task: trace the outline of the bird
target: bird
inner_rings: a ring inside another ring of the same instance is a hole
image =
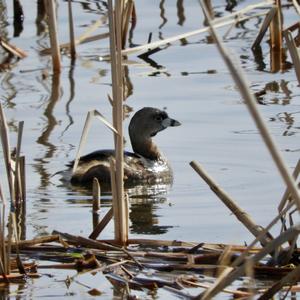
[[[171,184],[173,180],[173,173],[170,164],[154,142],[153,138],[158,133],[170,127],[181,126],[180,122],[169,117],[166,111],[151,107],[144,107],[136,112],[130,121],[128,130],[133,152],[124,151],[124,187],[130,187],[141,184],[155,184],[160,183],[167,184]],[[115,159],[115,150],[98,150],[84,156],[80,157],[78,166],[71,177],[71,184],[83,186],[91,185],[94,178],[97,178],[101,186],[106,185],[110,185],[110,158]],[[74,160],[68,166],[73,168]]]

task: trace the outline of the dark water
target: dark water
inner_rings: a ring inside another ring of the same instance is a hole
[[[135,111],[145,106],[166,108],[169,114],[181,122],[181,127],[171,128],[159,134],[155,140],[174,168],[175,180],[173,186],[166,192],[163,187],[146,188],[142,191],[132,191],[130,202],[130,236],[157,239],[180,239],[188,241],[242,243],[252,238],[189,166],[191,160],[199,161],[217,182],[261,225],[266,225],[274,215],[284,189],[284,185],[228,72],[208,34],[204,33],[178,42],[151,56],[151,60],[147,63],[135,55],[130,56],[126,70],[129,84],[129,96],[125,103]],[[39,50],[49,45],[48,35],[41,16],[37,17],[38,5],[37,1],[23,1],[24,15],[23,30],[14,27],[12,3],[1,2],[1,34],[8,37],[10,42],[28,52],[28,57],[20,61],[13,61],[13,67],[0,72],[0,100],[4,107],[12,133],[11,137],[13,146],[16,139],[15,133],[18,121],[25,120],[25,126],[22,153],[26,155],[27,167],[27,199],[26,234],[28,238],[51,233],[53,229],[76,234],[87,235],[92,231],[91,194],[63,186],[57,176],[51,176],[63,168],[65,164],[75,156],[87,112],[95,108],[111,120],[111,109],[107,96],[111,91],[110,64],[100,59],[108,52],[108,40],[103,40],[79,46],[77,58],[73,66],[66,55],[62,56],[63,69],[60,78],[52,78],[51,57],[39,55]],[[262,56],[254,56],[250,49],[264,17],[260,17],[244,22],[230,31],[225,40],[226,45],[234,52],[246,72],[251,87],[255,92],[266,89],[266,94],[262,96],[259,107],[288,165],[292,169],[299,158],[300,108],[299,89],[294,70],[289,68],[281,72],[271,72],[269,49],[265,39],[262,45]],[[150,31],[154,41],[203,27],[203,16],[198,1],[153,1],[136,1],[137,25],[130,38],[131,45],[147,42]],[[77,37],[94,22],[106,16],[106,1],[78,1],[73,3]],[[67,275],[60,271],[53,282],[44,277],[28,288],[34,296],[61,297],[73,292],[79,299],[88,298],[84,288],[76,285],[67,291],[61,280]],[[100,123],[94,120],[84,152],[113,147],[112,134]],[[220,17],[229,13],[225,8],[239,9],[256,1],[213,1],[215,13]],[[59,0],[59,37],[61,42],[68,41],[67,3]],[[293,8],[284,8],[285,26],[295,23],[298,18]],[[109,195],[103,195],[102,214],[106,213],[111,204]],[[113,227],[111,223],[103,233],[102,238],[113,238]],[[131,150],[128,136],[126,132],[126,149]],[[106,24],[95,33],[107,32]],[[226,27],[219,30],[220,36],[228,32]],[[109,283],[103,280],[103,289],[109,289]],[[41,289],[46,285],[53,290],[47,292]],[[124,122],[125,132],[128,125],[128,117]],[[0,54],[4,62],[5,54],[1,50]],[[90,278],[83,278],[89,283],[94,281]],[[2,183],[6,179],[1,171]]]

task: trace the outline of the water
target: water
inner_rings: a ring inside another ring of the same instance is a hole
[[[130,223],[130,237],[208,242],[242,243],[251,241],[252,237],[210,190],[188,164],[192,159],[200,162],[208,172],[254,219],[258,224],[266,225],[275,214],[284,189],[282,180],[226,68],[208,34],[203,34],[182,40],[151,56],[151,66],[135,55],[129,56],[128,77],[131,87],[126,104],[136,111],[145,106],[167,108],[169,115],[180,121],[182,126],[169,129],[158,134],[155,140],[172,165],[175,176],[174,184],[167,194],[153,190],[143,197],[131,197]],[[51,75],[51,57],[38,55],[40,50],[49,44],[47,32],[43,31],[43,24],[36,24],[37,4],[30,1],[22,1],[25,15],[22,33],[14,37],[13,20],[11,3],[7,1],[2,12],[6,18],[7,26],[1,28],[12,43],[28,52],[28,57],[15,63],[12,68],[1,73],[0,100],[4,107],[10,127],[12,144],[16,141],[15,133],[18,121],[24,120],[25,124],[22,153],[26,155],[27,169],[27,238],[50,234],[54,230],[87,236],[92,230],[91,197],[88,193],[62,185],[58,176],[51,176],[64,168],[64,164],[74,159],[87,112],[95,108],[111,120],[111,108],[106,94],[111,93],[110,64],[99,59],[108,52],[108,40],[103,40],[78,46],[78,58],[73,66],[66,55],[62,56],[63,67],[59,82],[55,82]],[[300,100],[299,89],[294,71],[291,67],[283,72],[271,73],[269,51],[265,38],[262,45],[263,56],[259,61],[250,50],[263,17],[252,19],[233,29],[226,38],[225,43],[242,63],[251,87],[255,92],[266,88],[267,92],[262,98],[263,104],[259,108],[288,166],[292,170],[299,157]],[[198,1],[153,1],[136,1],[137,24],[130,41],[133,45],[146,43],[150,31],[154,41],[203,27],[203,17]],[[80,1],[73,4],[77,36],[83,33],[87,27],[106,14],[106,3],[102,1]],[[84,152],[113,147],[112,134],[100,123],[94,120]],[[67,3],[59,0],[59,38],[62,43],[68,41]],[[44,277],[32,286],[31,293],[35,296],[49,297],[54,294],[41,290],[47,281]],[[72,292],[57,279],[50,283],[52,292],[56,288],[56,297],[61,298]],[[292,8],[284,8],[286,27],[298,19]],[[220,16],[227,15],[224,1],[214,1],[215,12]],[[111,204],[109,195],[103,195],[102,215],[106,212]],[[88,295],[77,285],[72,296],[88,299]],[[113,238],[113,227],[111,223],[103,233],[102,238]],[[127,129],[129,118],[124,121],[126,136],[126,149],[131,151]],[[236,10],[256,1],[239,1]],[[108,32],[106,23],[97,33]],[[219,30],[220,35],[227,33],[227,27]],[[57,275],[61,279],[67,276],[59,271]],[[4,183],[4,174],[0,174]]]

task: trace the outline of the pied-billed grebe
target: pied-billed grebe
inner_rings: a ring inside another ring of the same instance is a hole
[[[157,133],[169,127],[179,126],[180,122],[170,118],[166,112],[152,107],[145,107],[135,113],[130,122],[129,127],[129,135],[134,153],[124,151],[124,180],[125,186],[131,186],[143,183],[147,183],[151,184],[158,183],[171,183],[173,178],[171,168],[167,161],[154,143],[152,139]],[[87,185],[91,183],[93,178],[97,178],[101,184],[105,185],[110,184],[110,166],[109,161],[110,157],[114,157],[114,150],[100,150],[91,153],[85,156],[81,157],[77,168],[71,178],[71,183],[77,185]],[[68,166],[72,167],[73,162]]]

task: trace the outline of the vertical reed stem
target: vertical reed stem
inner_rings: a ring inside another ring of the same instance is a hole
[[[294,70],[295,68],[296,76],[299,84],[300,86],[300,58],[298,50],[295,42],[291,32],[288,30],[286,30],[283,32],[286,43],[287,46],[290,53],[291,58],[294,65]]]
[[[75,39],[74,29],[74,25],[72,9],[72,4],[71,0],[68,0],[68,9],[69,23],[70,41],[70,51],[71,59],[74,60],[76,56]]]
[[[2,146],[6,169],[7,176],[9,188],[12,204],[15,204],[14,180],[13,170],[12,167],[11,156],[8,129],[6,119],[1,103],[0,104],[0,130]]]
[[[276,51],[280,51],[282,47],[282,26],[281,7],[281,0],[275,0],[277,10],[274,16],[270,25],[270,28],[271,48]]]
[[[61,69],[61,63],[60,50],[57,33],[57,27],[56,16],[55,5],[56,7],[54,0],[46,0],[47,5],[48,21],[48,25],[50,38],[51,50],[52,54],[53,72],[56,73],[60,73]]]
[[[115,196],[117,200],[114,201],[115,227],[115,237],[116,241],[122,244],[126,244],[128,237],[128,229],[126,219],[126,208],[124,198],[124,188],[123,184],[124,178],[123,162],[124,158],[123,141],[123,106],[122,63],[122,57],[121,52],[122,48],[121,35],[121,9],[122,5],[120,1],[116,1],[115,8],[115,15],[113,12],[112,0],[108,0],[109,14],[110,41],[111,61],[112,82],[113,88],[113,124],[119,134],[114,134],[115,140],[115,159],[116,157],[115,175],[116,191]]]
[[[96,177],[95,179],[94,177],[93,182],[93,212],[98,212],[100,208],[100,204],[101,198],[100,200],[101,195],[101,191],[99,183]]]
[[[16,151],[15,164],[15,174],[14,179],[15,195],[16,203],[20,203],[23,199],[21,183],[21,176],[19,171],[20,159],[20,155],[22,138],[24,123],[24,121],[20,121],[18,127],[18,135]]]
[[[277,72],[281,70],[282,52],[282,27],[281,6],[281,0],[275,0],[277,10],[274,16],[270,25],[270,45],[271,51],[270,55],[271,63],[270,61],[271,67],[271,71],[273,72]]]
[[[110,170],[111,180],[112,198],[112,202],[114,218],[114,222],[115,240],[118,242],[122,241],[121,240],[120,231],[121,233],[120,226],[121,222],[120,221],[120,211],[118,206],[119,202],[118,195],[117,196],[116,178],[115,162],[111,159],[110,160]]]

